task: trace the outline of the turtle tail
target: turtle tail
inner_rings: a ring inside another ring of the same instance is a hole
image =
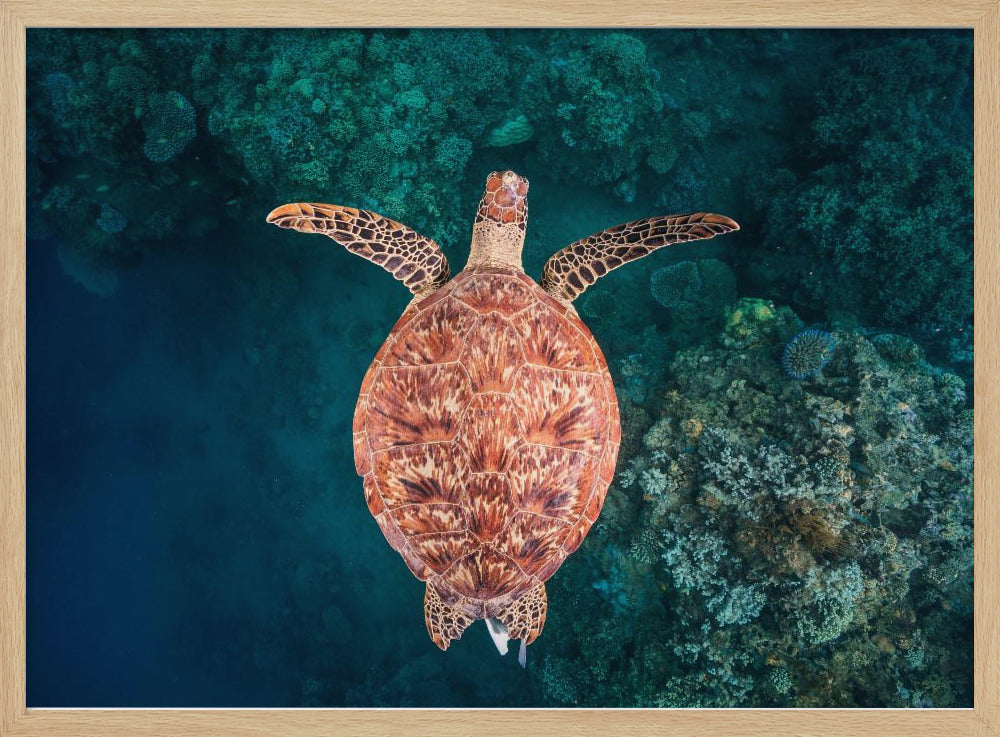
[[[544,584],[540,584],[497,611],[494,617],[487,618],[486,622],[491,635],[501,655],[507,654],[507,640],[512,639],[520,639],[518,660],[521,667],[526,667],[526,646],[534,641],[543,630],[547,606],[547,599]]]

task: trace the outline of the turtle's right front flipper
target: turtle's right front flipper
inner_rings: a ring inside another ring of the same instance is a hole
[[[553,255],[544,266],[541,287],[560,300],[572,301],[603,275],[629,262],[645,256],[660,248],[674,244],[709,238],[739,229],[739,225],[728,217],[712,213],[699,212],[687,214],[654,217],[628,222],[605,230],[570,244]]]
[[[323,234],[338,242],[352,252],[381,266],[414,293],[439,288],[449,279],[450,273],[447,259],[436,242],[417,233],[408,227],[374,212],[335,205],[307,203],[290,203],[274,209],[267,217],[267,221],[283,228],[291,228],[302,232]]]

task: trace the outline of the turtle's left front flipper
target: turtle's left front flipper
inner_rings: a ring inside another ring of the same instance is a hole
[[[556,298],[572,301],[603,275],[629,262],[647,255],[656,249],[677,243],[709,238],[740,229],[739,225],[730,218],[712,213],[693,213],[689,214],[654,217],[625,223],[597,233],[575,242],[555,253],[548,261],[543,270],[541,286]]]
[[[267,223],[308,233],[320,233],[333,239],[353,253],[381,266],[415,293],[442,286],[449,279],[450,273],[447,259],[436,242],[399,223],[374,212],[336,205],[307,203],[290,203],[274,209],[267,217]]]

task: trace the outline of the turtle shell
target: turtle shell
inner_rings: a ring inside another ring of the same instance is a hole
[[[553,298],[529,277],[513,270],[479,268],[465,271],[423,301],[411,303],[393,329],[364,378],[354,418],[355,460],[370,511],[387,539],[417,578],[431,581],[444,601],[474,603],[479,617],[492,616],[498,602],[511,600],[548,579],[581,543],[598,516],[614,471],[620,440],[620,422],[613,384],[600,348],[572,307]]]

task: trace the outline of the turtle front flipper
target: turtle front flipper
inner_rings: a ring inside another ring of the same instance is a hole
[[[381,266],[415,293],[438,288],[449,279],[450,273],[447,259],[436,242],[417,233],[408,227],[374,212],[336,205],[307,203],[290,203],[274,209],[267,217],[267,223],[308,233],[320,233],[333,239],[353,253]]]
[[[712,213],[693,213],[681,215],[659,216],[625,223],[605,230],[570,244],[553,255],[543,269],[541,286],[556,298],[572,301],[603,275],[627,263],[643,257],[657,249],[677,243],[709,238],[740,229],[739,225],[730,218]]]

